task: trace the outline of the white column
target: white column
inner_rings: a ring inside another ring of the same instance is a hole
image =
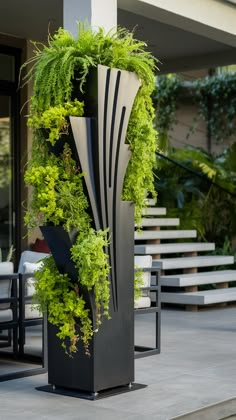
[[[76,22],[80,21],[91,27],[96,31],[99,27],[103,27],[107,33],[109,31],[112,29],[116,29],[117,25],[117,0],[63,0],[63,27],[71,32],[75,37],[77,34],[77,26]]]

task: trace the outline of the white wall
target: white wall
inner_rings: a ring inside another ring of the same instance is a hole
[[[77,31],[77,26],[76,21],[84,22],[95,30],[99,27],[103,27],[105,30],[107,32],[114,28],[116,28],[117,24],[117,0],[63,0],[63,27],[67,29],[76,37]]]

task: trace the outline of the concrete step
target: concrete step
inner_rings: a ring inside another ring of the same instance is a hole
[[[195,230],[145,230],[140,232],[135,232],[135,240],[141,240],[162,239],[170,239],[189,238],[196,238],[197,236],[197,231]]]
[[[204,272],[189,274],[179,274],[163,276],[160,277],[160,281],[162,286],[183,287],[212,284],[217,283],[236,281],[236,270],[220,270],[218,271]]]
[[[172,258],[153,260],[153,267],[159,267],[164,270],[173,269],[193,268],[200,267],[213,266],[228,265],[234,263],[234,256],[200,256],[196,257],[188,257]]]
[[[229,302],[236,301],[236,287],[231,287],[226,289],[214,289],[196,292],[180,293],[161,293],[161,301],[164,303],[182,304],[187,305],[205,305],[218,303],[223,302]]]
[[[236,397],[220,401],[214,404],[208,405],[194,411],[188,412],[184,414],[169,418],[169,420],[236,420]]]
[[[213,243],[193,243],[187,242],[185,243],[170,243],[166,244],[144,245],[136,245],[135,248],[135,254],[143,255],[158,254],[180,253],[181,252],[200,252],[211,251],[215,250],[215,244]]]
[[[150,208],[146,208],[142,210],[142,215],[146,216],[148,216],[146,215],[151,216],[166,215],[166,208],[153,207],[153,209],[151,206]]]
[[[176,218],[143,218],[141,221],[140,225],[144,227],[155,226],[178,226],[180,223],[180,219]]]
[[[148,206],[155,206],[157,202],[157,198],[153,198],[151,199],[147,199],[145,200],[145,204]]]

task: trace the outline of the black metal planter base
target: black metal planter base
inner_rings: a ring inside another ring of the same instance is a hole
[[[97,400],[113,396],[120,394],[134,391],[147,387],[147,385],[135,383],[133,383],[125,386],[121,386],[109,389],[96,393],[82,392],[59,387],[55,387],[52,385],[48,385],[37,387],[36,386],[36,390],[42,391],[59,395],[67,396],[71,397],[84,399],[91,400]]]

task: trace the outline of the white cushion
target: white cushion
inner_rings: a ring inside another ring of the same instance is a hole
[[[43,314],[39,312],[32,304],[28,303],[26,304],[25,305],[25,319],[30,319],[41,318]],[[37,262],[39,263],[24,262],[23,266],[23,270],[24,274],[32,274],[43,266],[43,261]],[[26,281],[26,288],[25,292],[26,296],[30,296],[32,297],[35,291],[34,282],[34,277],[29,277]]]
[[[37,263],[24,262],[23,267],[23,273],[26,274],[32,274],[36,271],[40,269],[43,265],[43,261],[41,261]],[[34,277],[29,277],[26,281],[26,291],[25,289],[26,296],[33,296],[34,292],[35,292],[34,283]]]
[[[134,261],[135,265],[140,266],[138,267],[148,268],[152,267],[152,256],[150,255],[135,256],[137,255],[134,256]]]
[[[0,298],[9,298],[11,295],[11,285],[12,281],[10,280],[0,280]],[[1,262],[0,265],[0,275],[8,274],[12,274],[14,271],[13,263],[11,262]],[[10,303],[4,303],[0,304],[0,310],[7,309],[10,307]]]
[[[25,304],[25,319],[31,319],[42,318],[42,313],[31,304]]]
[[[45,253],[41,253],[33,251],[25,250],[27,251],[23,251],[21,255],[19,264],[18,273],[24,273],[24,267],[23,267],[25,262],[30,263],[36,263],[38,262],[44,258],[49,256],[49,254]]]
[[[150,297],[145,296],[141,296],[143,297],[139,297],[135,302],[135,306],[134,304],[135,309],[147,308],[151,306],[151,301]]]
[[[8,322],[13,320],[13,314],[11,309],[7,309],[3,310],[0,310],[0,331],[1,329],[1,323],[4,322]]]
[[[134,256],[134,260],[135,268],[151,268],[152,266],[152,256],[148,255],[143,255],[145,256]],[[142,275],[142,286],[145,287],[150,287],[151,283],[151,273],[149,272],[143,272]],[[150,294],[150,292],[148,291],[142,291],[142,296],[144,297],[148,297]]]

